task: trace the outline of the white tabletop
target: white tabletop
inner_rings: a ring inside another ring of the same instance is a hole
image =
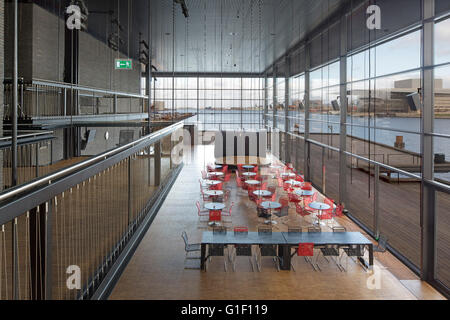
[[[260,183],[260,181],[256,180],[247,180],[244,182],[250,185],[259,185]]]
[[[223,172],[219,171],[218,172],[214,171],[215,172],[209,172],[208,175],[223,176],[224,175]]]
[[[283,166],[277,165],[271,165],[270,168],[273,169],[279,169]]]
[[[286,173],[281,173],[281,176],[285,176],[294,177],[295,175],[295,173],[285,172]]]
[[[205,184],[210,185],[216,185],[222,183],[221,181],[213,180],[205,180]]]
[[[301,182],[294,180],[289,180],[284,182],[292,185],[300,185],[301,183]]]
[[[257,196],[261,196],[265,197],[273,195],[271,194],[273,193],[267,190],[257,190],[252,193]]]
[[[215,165],[214,168],[216,169],[220,169],[223,167],[220,165]]]
[[[298,189],[294,191],[294,193],[300,196],[312,196],[314,193],[314,191],[310,190],[304,190]]]
[[[330,209],[330,206],[328,204],[317,202],[313,202],[309,204],[309,208],[310,207],[317,210],[326,210]]]
[[[256,173],[252,172],[246,172],[241,175],[248,176],[256,176]]]
[[[252,169],[255,167],[252,165],[243,165],[242,168],[248,169]]]
[[[210,202],[212,203],[207,203],[205,204],[205,208],[209,210],[221,210],[225,208],[225,205],[222,203],[218,203]]]
[[[204,191],[204,194],[211,196],[219,196],[223,195],[223,191],[221,190],[208,190]]]
[[[280,203],[276,202],[266,201],[267,202],[262,202],[261,205],[263,208],[268,209],[276,209],[281,208],[282,205]]]

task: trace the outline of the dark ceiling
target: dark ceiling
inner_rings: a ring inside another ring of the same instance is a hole
[[[84,0],[89,10],[88,32],[105,42],[110,33],[117,30],[117,25],[110,22],[117,17],[123,29],[120,36],[123,40],[120,50],[134,58],[138,57],[140,32],[143,39],[147,39],[148,32],[149,2],[151,2],[152,40],[152,48],[153,64],[162,72],[260,72],[264,70],[292,46],[339,9],[339,7],[349,0],[185,0],[189,13],[187,20],[182,13],[181,6],[171,0]],[[64,7],[71,1],[45,0],[35,0],[42,6],[63,16]]]

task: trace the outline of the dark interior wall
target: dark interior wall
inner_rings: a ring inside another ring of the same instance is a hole
[[[64,65],[64,49],[65,21],[54,12],[32,3],[20,3],[19,8],[19,76],[29,81],[34,78],[55,81],[63,81]],[[115,70],[114,65],[114,58],[127,58],[127,56],[111,49],[106,44],[87,32],[80,32],[80,84],[93,87],[125,92],[140,93],[140,76],[141,66],[137,61],[133,61],[133,71]],[[12,47],[7,45],[12,42],[13,36],[10,19],[11,9],[9,3],[6,12],[6,28],[5,37],[6,61],[12,61]],[[11,74],[11,64],[6,64],[5,76]]]
[[[120,33],[123,43],[120,47],[120,52],[133,58],[138,60],[139,44],[139,33],[141,33],[143,39],[148,39],[148,6],[149,0],[84,0],[89,12],[87,33],[106,44],[108,36],[113,30],[116,32],[117,28],[110,21],[117,18],[124,30]],[[34,0],[34,3],[54,14],[63,17],[65,8],[70,4],[70,0]]]

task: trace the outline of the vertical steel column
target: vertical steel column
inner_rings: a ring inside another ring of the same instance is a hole
[[[347,40],[347,17],[344,13],[340,21],[340,98],[340,130],[339,175],[339,201],[341,204],[345,204],[347,199],[347,158],[345,153],[347,141],[347,125],[346,127],[347,117],[348,102],[347,93],[347,53],[348,49]]]
[[[421,150],[423,158],[422,163],[422,182],[421,186],[423,195],[421,213],[422,244],[421,249],[421,280],[430,280],[434,279],[436,265],[435,261],[436,257],[436,227],[435,192],[434,188],[426,184],[424,180],[432,180],[434,175],[433,142],[433,137],[430,135],[433,131],[434,107],[434,28],[435,0],[422,0],[423,12],[422,23],[423,27],[422,40],[422,97],[423,101],[422,114]]]
[[[267,85],[268,81],[267,80],[267,74],[265,74],[264,77],[264,115],[263,113],[264,125],[265,129],[269,129],[267,127],[267,119],[268,109],[268,105],[267,92],[268,94]]]
[[[66,116],[67,114],[67,90],[65,87],[63,90],[63,115]]]
[[[128,165],[127,169],[128,179],[128,195],[127,199],[128,203],[128,228],[132,223],[133,206],[132,201],[132,186],[133,182],[132,171],[132,167],[133,155],[129,157],[128,158]]]
[[[310,66],[310,45],[306,41],[305,46],[305,94],[304,98],[305,102],[305,131],[304,135],[305,139],[304,152],[304,176],[306,181],[310,181],[310,145],[308,141],[309,137],[310,129],[309,117],[310,103],[310,70],[309,72]]]
[[[286,55],[285,60],[285,119],[284,128],[285,134],[284,132],[285,142],[285,161],[291,163],[290,146],[290,142],[291,138],[288,134],[290,128],[289,127],[289,117],[288,119],[289,113],[290,99],[289,95],[290,87],[289,83],[290,73],[290,65],[291,59],[289,55]]]
[[[273,115],[273,123],[272,127],[273,129],[277,128],[277,121],[276,117],[277,113],[277,106],[276,108],[277,102],[277,95],[276,73],[277,73],[276,69],[277,69],[275,64],[273,67],[273,76],[272,74],[273,80],[273,88],[272,86],[273,94],[272,98],[273,106],[273,111],[272,109]]]
[[[11,177],[12,186],[17,185],[17,116],[18,94],[18,1],[14,0],[13,17],[14,40],[13,41],[13,73],[12,77],[13,81],[12,104],[11,112],[12,130],[12,144],[11,151],[12,156],[11,161]],[[18,240],[16,236],[17,230],[17,219],[16,217],[12,223],[12,265],[13,285],[12,295],[14,300],[18,300],[18,290],[19,292],[18,283],[19,279],[18,261],[18,248],[17,246]]]
[[[148,62],[147,83],[146,83],[148,99],[148,117],[147,134],[151,134],[151,100],[152,94],[151,96],[152,72],[152,38],[151,34],[152,30],[151,7],[151,0],[149,0],[148,3],[148,43],[149,47],[148,52]],[[150,159],[149,161],[149,171],[150,169]],[[156,111],[156,105],[155,107],[154,105],[155,109]]]
[[[15,186],[17,183],[17,134],[18,94],[18,1],[14,0],[13,5],[13,26],[14,32],[13,39],[13,72],[12,77],[13,81],[12,92],[12,106],[11,111],[12,133],[11,164],[11,178],[12,186]]]

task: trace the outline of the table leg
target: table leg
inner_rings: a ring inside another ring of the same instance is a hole
[[[372,244],[370,245],[369,246],[369,267],[373,267],[374,261],[373,248],[373,244]]]
[[[205,266],[206,260],[206,244],[203,244],[202,242],[201,247],[201,264],[200,268],[202,271],[206,271],[206,264]]]
[[[280,260],[280,269],[283,270],[290,270],[291,266],[291,262],[290,247],[289,245],[279,245],[278,248],[278,256]]]

